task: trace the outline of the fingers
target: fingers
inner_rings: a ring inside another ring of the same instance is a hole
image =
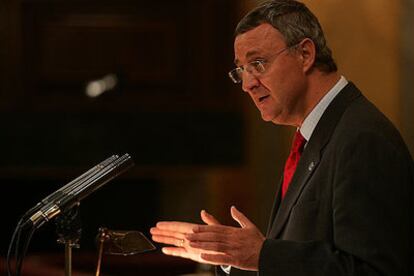
[[[186,243],[185,236],[186,233],[192,233],[192,229],[196,226],[196,224],[181,222],[177,222],[174,221],[170,222],[161,222],[157,223],[156,227],[151,228],[150,231],[152,238],[155,242],[171,245],[179,247],[183,247]]]
[[[193,228],[196,226],[197,226],[197,224],[184,222],[170,221],[161,221],[163,222],[158,222],[155,227],[161,230],[171,231],[185,233],[191,233]]]
[[[160,229],[156,227],[154,227],[150,229],[150,233],[153,235],[164,236],[169,236],[174,237],[178,239],[183,238],[185,235],[185,233],[172,231],[168,231]]]
[[[184,248],[176,247],[164,247],[163,246],[162,251],[164,254],[179,257],[185,257],[183,258],[189,257],[187,252]]]
[[[235,206],[232,206],[231,209],[231,215],[233,219],[237,221],[242,228],[252,227],[256,228],[256,226],[242,213],[238,210],[237,210]]]
[[[169,237],[167,236],[153,235],[152,238],[155,242],[171,245],[173,245],[179,247],[183,247],[185,243],[185,241],[184,237],[182,238]]]
[[[214,217],[203,210],[201,213],[201,216],[202,220],[208,225],[198,225],[193,228],[193,232],[197,233],[200,232],[221,232],[223,231],[227,233],[231,228],[231,227],[224,226],[219,223]],[[234,206],[232,206],[230,212],[231,210],[231,215],[233,219],[237,221],[239,225],[243,228],[256,228],[256,226],[241,212]]]
[[[217,265],[230,265],[238,268],[257,271],[258,267],[260,252],[265,238],[253,223],[241,212],[233,206],[230,209],[232,218],[242,227],[236,227],[221,225],[217,219],[205,211],[201,211],[201,218],[205,224],[197,224],[173,221],[169,222],[159,222],[151,231],[152,237],[154,241],[170,245],[162,249],[164,254],[193,260],[199,262]]]
[[[208,225],[220,225],[221,223],[213,216],[204,210],[202,210],[201,213],[201,217],[202,221]]]
[[[184,258],[189,259],[200,262],[202,262],[207,263],[201,259],[200,256],[201,253],[197,252],[193,252],[189,251],[184,248],[174,247],[164,247],[163,249],[162,247],[162,251],[165,255],[169,255],[171,256]]]
[[[182,246],[184,241],[185,241],[185,234],[180,232],[169,231],[160,229],[156,227],[154,227],[150,229],[151,236],[152,234],[152,239],[156,242],[173,245],[178,246]]]
[[[171,222],[167,222],[158,222],[156,226],[151,228],[150,231],[153,240],[160,243],[168,244],[178,246],[182,246],[185,241],[185,234],[194,232],[191,230],[197,225],[192,223],[178,222],[173,221]]]
[[[155,227],[151,228],[150,232],[154,241],[160,243],[167,244],[167,247],[162,248],[162,252],[167,255],[190,259],[198,262],[215,265],[223,264],[220,262],[215,262],[214,259],[221,260],[217,255],[225,255],[221,252],[228,252],[233,250],[227,242],[228,238],[232,236],[232,231],[238,228],[221,225],[219,221],[213,216],[204,210],[200,213],[202,221],[207,225],[203,225],[176,221],[166,221],[158,222]],[[201,258],[201,254],[205,254],[206,259]]]

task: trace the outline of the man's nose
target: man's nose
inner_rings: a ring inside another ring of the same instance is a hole
[[[260,85],[260,83],[257,77],[250,73],[246,71],[244,71],[242,77],[242,90],[246,92],[249,92],[256,88]]]

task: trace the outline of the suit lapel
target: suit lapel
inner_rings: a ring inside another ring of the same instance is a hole
[[[276,189],[276,197],[275,197],[272,209],[271,214],[269,221],[271,222],[275,220],[274,219],[278,211],[281,201],[281,189],[283,180],[283,176],[279,181],[279,182]],[[272,224],[270,222],[267,227],[266,236],[269,236],[270,232],[272,228]]]
[[[312,135],[302,155],[283,201],[281,201],[280,190],[280,185],[273,209],[267,236],[273,238],[277,238],[282,231],[290,215],[292,209],[316,168],[317,168],[323,155],[323,150],[330,138],[340,118],[347,107],[353,100],[361,95],[358,89],[350,82],[337,96],[331,103],[323,114]]]
[[[308,145],[299,162],[295,173],[292,179],[287,192],[283,200],[279,205],[279,209],[275,215],[275,219],[273,220],[273,224],[269,233],[269,236],[274,237],[278,236],[285,224],[290,214],[291,210],[295,204],[305,185],[315,169],[318,166],[320,158],[318,152],[314,149],[309,149],[310,145]]]

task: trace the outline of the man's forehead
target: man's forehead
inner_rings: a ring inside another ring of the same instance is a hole
[[[235,63],[237,64],[242,59],[256,54],[260,54],[273,49],[277,49],[279,45],[283,45],[284,41],[283,37],[280,32],[273,28],[270,24],[264,23],[255,28],[237,36],[234,43],[235,57]]]

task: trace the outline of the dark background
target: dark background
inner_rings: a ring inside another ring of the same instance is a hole
[[[176,203],[170,198],[177,198],[185,208],[192,210],[191,201],[205,202],[204,192],[209,189],[196,175],[210,168],[241,167],[244,163],[244,122],[240,97],[234,97],[239,93],[227,77],[227,71],[232,68],[232,33],[238,17],[238,3],[234,0],[123,1],[96,0],[76,1],[37,0],[5,1],[0,2],[1,72],[0,104],[1,144],[0,173],[2,221],[0,231],[0,255],[5,256],[12,233],[19,217],[44,197],[112,154],[130,153],[135,163],[135,167],[81,202],[80,210],[83,234],[80,252],[96,253],[94,239],[100,226],[121,230],[139,230],[148,236],[149,227],[159,220],[172,218],[180,212],[168,207]],[[59,254],[64,248],[56,243],[55,225],[53,221],[40,229],[34,236],[28,254]],[[89,81],[101,78],[108,74],[115,74],[120,82],[115,88],[96,98],[86,97],[85,86]],[[182,187],[173,187],[184,178],[192,188],[193,201],[178,196]],[[186,264],[190,270],[195,266]]]

